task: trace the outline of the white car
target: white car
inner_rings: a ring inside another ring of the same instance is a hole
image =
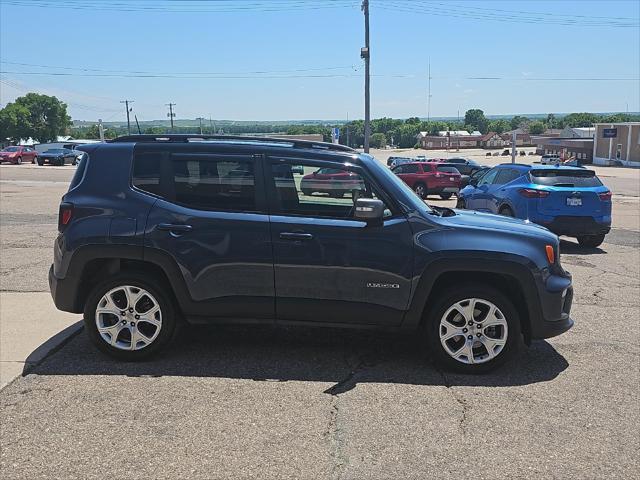
[[[543,154],[541,158],[540,163],[544,165],[561,163],[560,155],[556,154]]]

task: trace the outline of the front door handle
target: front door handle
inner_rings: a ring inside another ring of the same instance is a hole
[[[190,225],[184,224],[174,224],[162,223],[157,225],[158,230],[169,231],[173,235],[180,235],[191,231],[194,228]]]
[[[301,241],[305,240],[309,240],[313,239],[313,235],[308,233],[281,232],[279,235],[280,239],[285,240]]]

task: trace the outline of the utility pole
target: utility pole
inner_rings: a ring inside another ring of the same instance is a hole
[[[196,119],[200,121],[199,122],[200,133],[202,136],[203,132],[202,121],[205,119],[201,117],[199,117]]]
[[[215,134],[214,130],[211,115],[209,119],[210,127],[210,134]]]
[[[365,110],[364,133],[364,152],[369,153],[370,136],[371,132],[370,125],[370,53],[369,30],[369,0],[363,0],[361,9],[364,13],[365,21],[365,47],[361,49],[361,56],[365,61]]]
[[[346,130],[346,145],[350,147],[349,125],[348,127],[349,121],[349,113],[347,112],[346,118],[347,122],[345,126]]]
[[[427,120],[429,123],[430,119],[430,110],[431,96],[432,98],[431,91],[431,81],[430,64],[430,60],[429,58],[428,65],[428,88],[427,109]]]
[[[174,128],[174,120],[175,114],[173,111],[173,106],[177,105],[174,103],[167,103],[169,104],[164,104],[169,107],[169,112],[167,115],[170,119],[171,127],[171,131],[173,134]]]
[[[125,101],[120,101],[121,105],[123,103],[125,104],[127,120],[128,133],[129,135],[131,134],[130,117],[130,111],[133,110],[129,108],[129,104],[135,102],[132,100],[123,100]]]

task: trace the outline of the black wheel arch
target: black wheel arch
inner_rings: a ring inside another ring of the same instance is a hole
[[[541,309],[533,270],[528,259],[511,254],[512,259],[503,259],[487,257],[469,257],[461,254],[449,257],[442,257],[429,264],[424,270],[415,284],[408,310],[402,322],[402,329],[410,330],[420,328],[430,307],[435,303],[434,299],[448,289],[462,283],[467,284],[471,282],[483,285],[490,285],[504,292],[513,303],[520,316],[522,331],[527,343],[531,340],[531,322],[541,317]]]

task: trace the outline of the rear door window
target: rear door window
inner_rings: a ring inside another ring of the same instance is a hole
[[[142,153],[136,154],[134,161],[132,177],[132,182],[133,186],[145,192],[160,196],[164,196],[160,184],[160,174],[162,154],[154,152],[152,153]]]
[[[419,172],[419,168],[418,165],[414,164],[406,164],[404,167],[404,169],[403,173],[417,173]]]
[[[498,174],[492,184],[496,184],[500,185],[508,183],[514,180],[520,176],[519,170],[511,169],[502,169]]]
[[[184,155],[172,155],[171,160],[173,185],[176,203],[195,209],[222,211],[239,211],[252,212],[257,210],[256,206],[254,164],[252,159],[243,159],[223,158],[186,154]]]
[[[550,170],[533,170],[530,175],[532,183],[548,186],[569,187],[595,187],[603,185],[593,171],[587,170]]]

